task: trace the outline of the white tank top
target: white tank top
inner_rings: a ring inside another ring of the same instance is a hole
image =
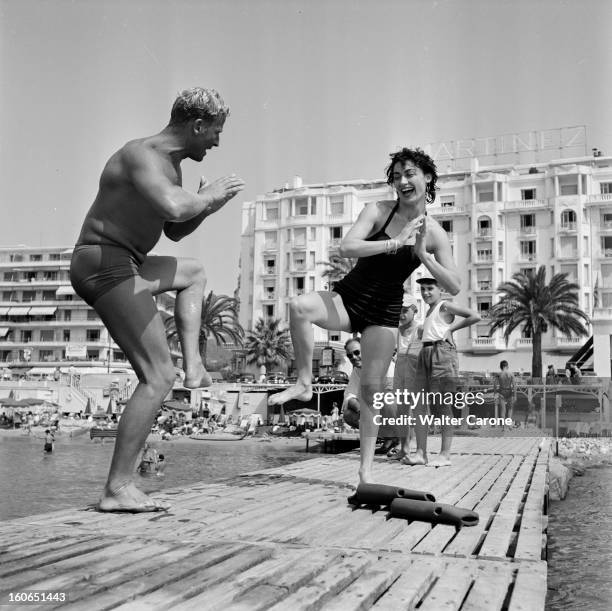
[[[441,317],[440,309],[443,303],[445,303],[444,300],[440,300],[434,307],[432,312],[425,317],[423,328],[422,342],[432,342],[439,341],[443,339],[452,323],[448,323]]]

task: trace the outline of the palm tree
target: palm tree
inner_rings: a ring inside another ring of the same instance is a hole
[[[226,295],[215,295],[212,291],[203,299],[199,337],[199,351],[205,363],[207,347],[209,337],[214,338],[218,345],[222,345],[230,342],[241,344],[244,336],[244,331],[238,320],[237,311],[238,305],[237,300]],[[170,344],[176,344],[178,335],[174,316],[169,316],[164,322],[166,330],[166,336]]]
[[[288,329],[280,329],[281,319],[267,319],[259,318],[253,330],[247,333],[245,348],[247,353],[246,358],[246,362],[250,364],[254,363],[260,367],[262,373],[264,373],[273,365],[278,365],[284,360],[290,360],[292,357],[292,347]]]
[[[326,268],[321,275],[327,279],[331,290],[332,283],[341,279],[353,269],[357,262],[357,258],[344,258],[337,254],[331,254],[328,261],[322,261],[317,263],[326,267]]]
[[[567,280],[567,274],[555,274],[547,285],[545,266],[540,266],[537,272],[517,273],[513,275],[512,280],[502,283],[496,290],[501,293],[500,301],[491,308],[491,318],[492,322],[489,337],[499,328],[504,328],[504,338],[507,343],[512,332],[521,325],[526,335],[532,337],[532,378],[542,378],[541,338],[550,326],[567,335],[586,336],[588,333],[582,322],[589,324],[589,317],[578,307],[578,285]]]

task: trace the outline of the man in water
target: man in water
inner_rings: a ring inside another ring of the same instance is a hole
[[[204,269],[199,260],[149,255],[163,233],[175,242],[192,233],[206,217],[220,209],[244,187],[243,181],[232,174],[209,183],[203,178],[196,194],[183,190],[181,163],[186,157],[199,163],[210,149],[217,146],[229,110],[216,90],[194,88],[180,93],[173,105],[169,124],[158,134],[129,142],[111,156],[102,173],[97,196],[85,219],[71,262],[71,281],[78,295],[94,308],[136,372],[139,382],[122,415],[108,478],[99,506],[100,511],[142,512],[166,509],[136,488],[133,480],[136,461],[162,402],[174,383],[175,373],[166,339],[164,325],[153,296],[173,289],[177,292],[174,313],[183,354],[186,387],[195,388],[210,385],[211,380],[203,365],[198,348],[201,311],[205,285]]]

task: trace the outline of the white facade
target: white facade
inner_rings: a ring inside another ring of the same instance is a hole
[[[112,340],[96,312],[77,296],[70,283],[69,272],[72,250],[65,247],[0,247],[0,366],[24,366],[42,368],[52,368],[73,364],[126,366],[125,356]],[[174,301],[168,294],[158,297],[158,304],[171,313]]]
[[[482,313],[483,322],[457,334],[461,370],[497,370],[501,359],[509,360],[511,369],[531,369],[531,339],[515,332],[506,346],[500,331],[490,338],[487,312],[497,299],[495,289],[519,270],[546,265],[548,281],[553,273],[563,272],[580,287],[580,307],[590,316],[594,306],[594,290],[596,285],[600,307],[612,307],[612,157],[584,157],[519,166],[504,165],[479,168],[475,159],[471,170],[441,173],[436,200],[427,213],[440,222],[447,231],[461,276],[461,292],[453,300]],[[243,205],[240,300],[240,322],[249,330],[259,317],[278,317],[288,322],[289,299],[304,292],[329,289],[321,261],[327,261],[366,203],[392,198],[393,194],[384,180],[305,185],[296,177],[292,188],[277,189]],[[544,362],[561,367],[585,339],[561,337],[551,330],[543,339]],[[316,342],[344,341],[349,335],[315,329]],[[413,275],[406,288],[418,296],[415,281],[425,269],[420,267]]]

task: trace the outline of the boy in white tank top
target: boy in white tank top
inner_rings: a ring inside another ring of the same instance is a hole
[[[437,418],[452,417],[452,402],[443,399],[450,397],[449,393],[457,392],[458,363],[456,349],[452,334],[459,329],[471,326],[481,320],[478,313],[443,300],[438,282],[433,278],[428,277],[417,280],[421,287],[421,296],[429,307],[423,324],[422,347],[417,361],[416,382],[414,392],[435,394],[436,399],[430,398],[428,402],[419,401],[413,412],[416,419],[415,427],[417,443],[416,455],[404,459],[404,464],[440,467],[451,465],[450,454],[453,429],[451,424],[441,424],[442,441],[440,454],[436,460],[428,461],[427,452],[428,425],[425,419],[428,406],[432,415]],[[463,319],[456,322],[456,316]]]

